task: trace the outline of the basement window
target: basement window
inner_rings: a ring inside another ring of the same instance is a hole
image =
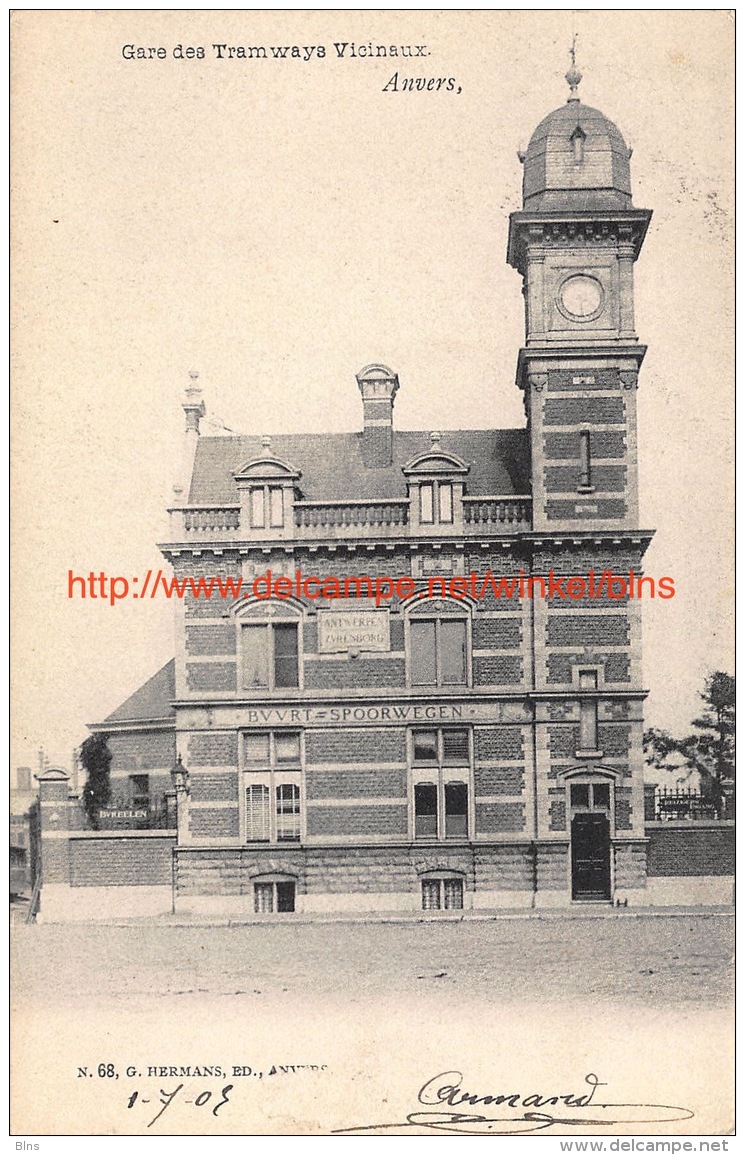
[[[254,913],[290,913],[295,911],[295,881],[267,881],[254,883]]]
[[[442,878],[433,877],[422,880],[422,910],[463,910],[463,880],[459,878],[446,877]]]

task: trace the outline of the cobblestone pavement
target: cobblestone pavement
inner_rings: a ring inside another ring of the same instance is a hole
[[[430,997],[434,988],[450,1003],[478,999],[498,1003],[586,1001],[660,1006],[727,1005],[732,995],[733,919],[725,914],[706,913],[676,917],[593,920],[522,920],[462,923],[364,924],[213,926],[134,925],[130,926],[64,925],[15,925],[12,930],[13,998],[50,1000],[57,1005],[92,997],[116,1001],[168,995],[236,995],[252,1000],[304,998],[311,978],[313,994],[360,1002],[392,994]]]

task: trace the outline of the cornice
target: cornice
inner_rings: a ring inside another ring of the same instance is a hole
[[[626,542],[647,546],[656,531],[626,527],[584,530],[557,528],[548,530],[522,530],[514,533],[470,538],[461,536],[447,539],[406,539],[353,542],[331,538],[312,542],[289,542],[285,539],[274,542],[201,542],[197,544],[190,542],[162,544],[158,547],[166,557],[185,555],[191,556],[236,554],[241,557],[269,557],[273,554],[283,553],[289,557],[308,554],[354,554],[362,558],[381,549],[391,555],[405,551],[412,554],[431,551],[435,553],[494,549],[499,546],[506,551],[517,545],[550,544],[558,545],[619,544]]]
[[[410,537],[370,539],[362,537],[356,540],[329,537],[310,540],[294,540],[282,539],[255,541],[228,541],[217,539],[213,541],[157,543],[157,547],[167,559],[185,554],[193,556],[209,553],[217,555],[236,554],[242,557],[269,556],[276,553],[283,553],[290,557],[299,554],[337,553],[357,555],[361,558],[381,550],[392,555],[406,549],[413,554],[430,550],[435,553],[453,550],[461,553],[467,548],[492,548],[499,545],[507,549],[524,535],[524,531],[506,534],[470,536],[459,534],[436,538]],[[515,495],[514,500],[532,500],[531,494]]]
[[[563,367],[564,363],[569,362],[579,370],[583,361],[594,364],[601,360],[608,360],[617,365],[622,359],[632,363],[637,373],[647,352],[647,346],[638,342],[620,343],[608,342],[593,344],[578,340],[574,345],[548,345],[524,346],[519,350],[516,373],[516,385],[522,389],[526,388],[528,372],[537,372],[535,362],[542,363],[539,371],[546,372],[552,366],[548,363],[555,363],[555,367]]]
[[[630,245],[633,259],[637,259],[646,235],[652,214],[651,210],[639,209],[619,210],[534,212],[520,211],[510,214],[507,262],[524,275],[526,251],[530,245],[565,248],[569,245]]]
[[[112,734],[146,730],[150,732],[175,732],[175,715],[165,718],[160,718],[106,722],[86,724],[88,730],[93,734],[100,733]]]

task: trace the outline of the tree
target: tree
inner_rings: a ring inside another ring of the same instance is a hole
[[[94,829],[98,828],[100,810],[108,804],[111,798],[110,766],[112,759],[112,754],[108,747],[108,734],[94,734],[84,741],[80,750],[80,758],[87,775],[82,797],[86,813]]]
[[[685,769],[699,772],[701,795],[714,806],[719,817],[731,814],[734,798],[735,761],[734,756],[735,707],[735,678],[719,670],[707,678],[701,697],[705,707],[702,715],[691,722],[693,732],[681,738],[670,735],[667,731],[651,728],[644,733],[645,760],[649,765],[668,770]]]

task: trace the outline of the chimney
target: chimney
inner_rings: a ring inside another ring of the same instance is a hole
[[[399,387],[398,376],[385,366],[380,364],[367,365],[356,377],[363,401],[363,420],[362,453],[365,466],[371,468],[388,466],[392,464],[393,436],[392,413],[396,393]]]

